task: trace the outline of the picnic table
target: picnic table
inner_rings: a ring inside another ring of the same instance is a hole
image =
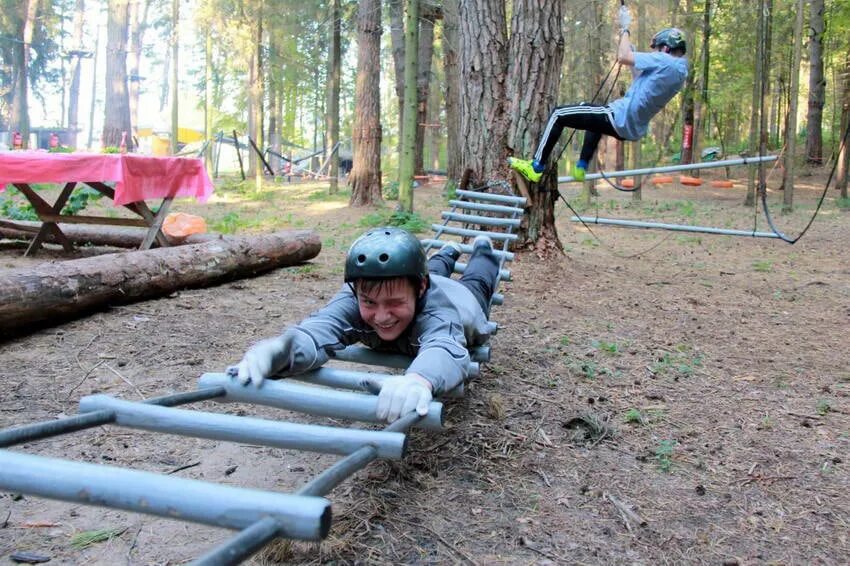
[[[18,189],[32,205],[42,225],[24,255],[36,253],[48,235],[52,235],[68,251],[74,248],[58,226],[58,222],[71,223],[144,227],[148,229],[139,249],[149,249],[155,240],[160,246],[169,246],[169,241],[160,229],[174,197],[193,197],[200,202],[205,202],[213,192],[213,186],[201,159],[144,156],[131,154],[51,153],[39,151],[0,152],[0,193],[10,184]],[[112,217],[62,214],[62,210],[77,185],[86,185],[112,200],[114,206],[128,209],[140,218],[116,218]],[[32,187],[32,183],[48,183],[65,184],[55,202],[50,203]],[[156,213],[146,204],[145,200],[161,200]]]

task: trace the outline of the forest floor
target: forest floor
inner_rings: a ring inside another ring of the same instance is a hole
[[[520,253],[512,266],[513,280],[502,285],[506,304],[493,310],[501,329],[492,341],[493,357],[460,400],[447,400],[447,430],[441,434],[412,432],[409,457],[400,463],[376,462],[331,492],[335,524],[322,544],[273,544],[252,563],[286,563],[659,564],[843,564],[850,555],[850,338],[850,212],[831,193],[811,231],[794,247],[777,240],[593,227],[601,242],[575,223],[562,203],[556,208],[564,254]],[[194,389],[200,373],[222,371],[258,339],[271,336],[324,304],[340,287],[344,252],[363,225],[390,210],[348,209],[346,195],[327,197],[324,185],[304,184],[271,186],[259,199],[249,190],[221,188],[206,206],[180,201],[174,209],[205,215],[213,228],[246,231],[312,227],[322,236],[323,250],[312,262],[205,289],[185,290],[165,298],[117,307],[0,343],[0,426],[6,427],[74,414],[81,396],[102,392],[132,400]],[[233,536],[230,531],[93,507],[2,493],[0,500],[0,564],[15,550],[47,555],[61,564],[181,564]],[[101,427],[16,448],[31,453],[134,468],[240,486],[291,492],[334,461],[335,457]],[[669,186],[647,189],[637,205],[627,195],[600,188],[599,215],[752,229],[754,211],[741,206],[744,190]],[[794,235],[810,216],[824,178],[801,176],[795,213],[774,216]],[[21,246],[8,244],[0,252],[0,271],[105,251],[87,248],[70,255],[54,249],[23,259]],[[431,223],[447,205],[439,184],[415,189],[415,210]],[[202,403],[197,408],[267,418],[327,422],[266,408]],[[75,535],[114,528],[110,539],[85,546]],[[564,194],[577,203],[574,188]]]

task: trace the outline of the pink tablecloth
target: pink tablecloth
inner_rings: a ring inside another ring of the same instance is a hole
[[[67,154],[32,151],[0,152],[0,191],[4,190],[7,184],[18,183],[114,182],[115,193],[114,204],[118,206],[143,200],[164,198],[168,196],[193,197],[204,203],[213,192],[213,186],[201,159],[143,156],[128,154],[71,153]]]

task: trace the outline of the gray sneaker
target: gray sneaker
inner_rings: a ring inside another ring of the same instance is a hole
[[[488,248],[491,252],[494,246],[492,240],[489,236],[483,235],[479,235],[474,239],[473,244],[473,251],[474,251],[480,248]]]
[[[455,260],[456,260],[463,254],[461,246],[458,242],[454,241],[449,241],[443,245],[438,252],[447,254]]]

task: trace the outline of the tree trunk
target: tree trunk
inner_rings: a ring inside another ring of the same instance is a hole
[[[446,157],[447,161],[447,179],[451,182],[458,183],[462,175],[459,140],[459,99],[460,81],[458,61],[459,31],[459,0],[445,0],[443,10],[443,60],[445,80]]]
[[[414,159],[414,175],[425,175],[424,160],[425,132],[428,127],[429,118],[428,111],[428,102],[430,87],[432,80],[432,66],[435,22],[441,15],[441,11],[436,7],[426,3],[421,10],[421,15],[419,20],[417,90],[417,126]]]
[[[709,115],[708,111],[709,105],[710,51],[711,27],[711,0],[705,0],[703,16],[701,69],[702,74],[699,87],[699,95],[695,102],[694,130],[692,148],[692,155],[697,162],[702,161],[701,151],[703,134],[705,130],[705,124]],[[693,174],[699,178],[701,172],[697,169]]]
[[[265,144],[264,133],[264,103],[265,81],[263,55],[264,48],[263,39],[263,3],[260,1],[259,13],[256,19],[255,27],[254,64],[254,83],[251,90],[252,103],[254,114],[254,133],[253,138],[256,146],[261,152]],[[249,154],[254,157],[255,167],[255,194],[260,194],[262,190],[262,181],[266,172],[265,168],[256,152],[249,150]]]
[[[689,58],[688,63],[688,75],[682,95],[683,131],[680,155],[680,163],[689,164],[694,162],[695,112],[695,85],[696,81],[693,58]],[[686,36],[694,40],[696,29],[695,20],[693,12],[693,0],[687,0],[685,9],[686,17]]]
[[[762,83],[764,74],[763,63],[765,33],[764,28],[764,19],[761,14],[764,0],[754,0],[756,7],[756,21],[755,48],[756,60],[752,94],[752,109],[750,117],[748,150],[751,156],[758,152],[760,111],[763,110],[760,100],[763,93]],[[748,188],[744,205],[750,207],[755,207],[757,167],[748,167]]]
[[[130,44],[128,55],[128,71],[129,103],[132,132],[138,132],[138,111],[139,93],[141,77],[139,75],[140,69],[141,53],[145,28],[147,27],[147,19],[149,7],[149,0],[134,0],[130,4],[129,38]],[[145,6],[139,5],[143,1]],[[81,2],[85,0],[77,0]]]
[[[637,33],[635,40],[637,45],[646,45],[645,41],[646,37],[645,23],[646,11],[645,3],[639,2],[637,8]],[[642,154],[641,139],[630,144],[631,148],[630,162],[631,168],[636,169],[642,167]],[[635,189],[631,196],[633,201],[642,201],[642,184],[644,179],[640,176],[634,177]]]
[[[105,115],[102,142],[103,147],[120,147],[123,137],[128,150],[132,150],[134,140],[129,136],[130,128],[130,118],[129,99],[127,85],[127,69],[126,65],[128,33],[129,5],[129,0],[108,0],[109,14],[107,32]]]
[[[302,230],[239,238],[235,237],[192,245],[104,255],[56,263],[44,263],[31,268],[4,271],[0,278],[0,328],[18,330],[22,327],[75,317],[107,306],[168,295],[180,289],[208,286],[231,280],[259,274],[276,268],[297,264],[315,257],[321,249],[320,237],[315,232]]]
[[[146,228],[88,225],[58,223],[59,228],[71,243],[77,246],[89,245],[100,246],[108,246],[124,248],[139,248],[148,231]],[[16,240],[32,240],[41,228],[42,223],[35,221],[7,221],[0,219],[0,238],[4,238]],[[169,238],[172,245],[177,245],[199,243],[221,238],[220,234],[207,233],[192,235],[182,240]],[[48,233],[44,240],[45,243],[62,244],[53,233]]]
[[[11,109],[10,132],[20,132],[24,149],[29,147],[30,128],[29,109],[28,105],[30,53],[36,19],[39,11],[39,0],[24,0],[19,4],[17,41],[13,42],[14,59],[13,70],[13,93]]]
[[[850,144],[850,47],[848,47],[845,60],[844,69],[844,77],[841,101],[841,114],[839,136],[840,134],[836,168],[836,187],[840,192],[840,197],[844,199],[848,199],[848,175],[850,175]]]
[[[824,17],[824,0],[811,0],[809,30],[810,30],[809,53],[810,70],[807,121],[806,158],[809,163],[820,166],[823,162],[822,133],[822,116],[825,99],[825,91],[826,83],[824,74],[823,51]]]
[[[179,39],[179,8],[180,0],[172,0],[172,30],[171,43],[172,53],[171,57],[172,61],[171,92],[171,138],[170,142],[172,155],[175,155],[179,149]]]
[[[357,26],[358,34],[358,58],[356,79],[355,110],[353,133],[353,167],[348,180],[352,192],[349,205],[354,206],[368,206],[382,202],[380,153],[382,136],[382,129],[380,121],[380,48],[382,31],[381,14],[381,0],[359,0]]]
[[[79,112],[79,102],[81,75],[81,60],[84,48],[83,41],[85,18],[85,0],[77,0],[75,10],[72,37],[73,50],[71,54],[69,71],[70,77],[68,114],[68,127],[71,132],[71,147],[77,148],[78,144]]]
[[[503,0],[460,0],[460,75],[463,79],[460,83],[460,139],[461,169],[473,171],[470,178],[474,185],[493,178],[507,178],[507,130],[506,99],[507,39],[505,5]]]
[[[793,207],[794,183],[794,175],[796,150],[797,117],[798,105],[797,101],[799,90],[799,72],[801,57],[802,35],[804,12],[804,0],[796,0],[796,18],[794,28],[794,36],[789,99],[788,117],[786,121],[785,142],[786,148],[785,153],[782,185],[784,189],[782,212],[791,212]]]
[[[327,89],[326,126],[326,149],[330,164],[329,168],[330,184],[329,192],[333,194],[338,192],[339,158],[339,148],[335,146],[339,143],[339,108],[341,69],[341,51],[340,0],[331,0],[332,4],[331,14],[332,28],[329,47]]]
[[[763,56],[762,73],[760,79],[761,100],[759,154],[766,155],[768,150],[768,137],[767,116],[764,110],[765,100],[768,93],[768,87],[770,80],[770,71],[772,23],[773,0],[762,0],[762,7],[761,11],[763,22],[762,28],[764,41],[763,46]],[[760,197],[764,195],[767,189],[766,182],[766,168],[762,166],[758,168],[759,176],[758,189]]]
[[[388,5],[390,20],[390,35],[394,74],[394,84],[398,109],[398,123],[403,124],[404,98],[404,81],[405,49],[404,26],[404,0],[388,0]],[[399,127],[397,146],[397,153],[400,157],[402,151],[402,135]]]
[[[420,15],[419,0],[407,0],[406,4],[405,19],[404,101],[403,118],[401,126],[401,149],[399,168],[399,206],[402,211],[413,212],[413,183],[417,129],[417,85],[419,30],[418,20]]]
[[[89,111],[89,127],[86,147],[91,149],[93,144],[94,126],[94,118],[96,106],[98,86],[97,83],[97,73],[99,58],[99,48],[101,27],[99,24],[96,29],[92,74],[92,84],[91,99]]]
[[[213,129],[213,66],[212,59],[213,48],[212,33],[208,26],[205,32],[205,51],[204,78],[205,82],[204,109],[205,138],[208,143],[204,157],[206,170],[211,177],[214,175],[213,155],[213,150],[215,145],[212,142],[214,136]]]
[[[514,3],[508,61],[507,111],[510,122],[507,131],[508,146],[521,155],[532,155],[552,108],[557,104],[560,80],[560,72],[564,51],[564,41],[562,28],[563,4],[560,0],[519,0]],[[540,249],[556,248],[562,250],[554,219],[554,209],[557,193],[557,175],[547,175],[538,190],[530,193],[531,201],[519,234],[521,244],[534,244]]]

